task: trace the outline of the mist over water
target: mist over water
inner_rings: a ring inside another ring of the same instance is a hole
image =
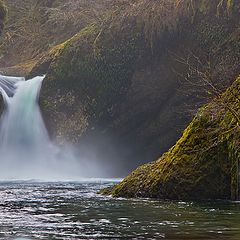
[[[72,148],[68,145],[59,147],[51,141],[43,121],[38,103],[39,95],[44,76],[39,76],[27,81],[23,78],[0,76],[0,90],[3,97],[5,108],[1,117],[0,126],[0,179],[30,179],[53,180],[75,180],[86,177],[93,177],[99,175],[99,168],[89,161],[83,159],[79,159],[75,156]]]

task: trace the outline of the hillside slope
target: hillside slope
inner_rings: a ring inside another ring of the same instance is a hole
[[[112,0],[91,0],[87,1],[83,0],[71,0],[67,1],[61,0],[4,0],[5,3],[8,10],[8,20],[7,20],[4,34],[0,40],[0,49],[1,53],[0,60],[0,69],[8,74],[19,75],[24,75],[28,73],[36,62],[43,54],[54,46],[70,38],[88,24],[96,20],[101,21],[102,15],[109,11],[112,6]]]

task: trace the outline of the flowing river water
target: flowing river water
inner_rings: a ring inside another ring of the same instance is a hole
[[[143,199],[118,199],[102,196],[97,193],[101,188],[111,186],[115,182],[112,180],[93,180],[89,181],[69,182],[30,182],[26,181],[4,182],[0,182],[0,239],[117,239],[175,239],[179,240],[184,239],[227,239],[236,240],[240,239],[240,205],[235,202],[200,202],[162,201]]]

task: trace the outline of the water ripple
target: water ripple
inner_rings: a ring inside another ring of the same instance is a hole
[[[65,239],[69,240],[78,239],[200,239],[226,239],[235,240],[240,239],[240,205],[232,202],[206,202],[202,203],[186,202],[162,201],[143,199],[115,199],[98,195],[97,193],[101,188],[110,186],[114,183],[98,181],[100,182],[59,182],[55,183],[27,182],[0,182],[0,239]]]

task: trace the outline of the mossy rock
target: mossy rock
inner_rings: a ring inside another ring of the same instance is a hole
[[[33,69],[30,77],[34,75],[43,73],[47,70],[47,75],[42,90],[41,103],[44,109],[45,115],[50,116],[53,121],[48,122],[51,130],[51,126],[56,129],[56,119],[60,119],[57,127],[58,135],[69,135],[66,131],[62,134],[70,125],[74,127],[77,123],[82,130],[75,132],[75,136],[71,135],[73,139],[77,136],[81,135],[81,131],[87,130],[85,127],[81,128],[81,124],[90,128],[95,124],[108,121],[109,116],[112,108],[117,102],[121,101],[121,98],[128,89],[131,82],[130,80],[133,74],[135,61],[139,56],[140,33],[138,31],[133,35],[128,35],[129,29],[125,29],[123,34],[116,30],[102,29],[95,24],[92,24],[82,30],[67,41],[55,47],[44,56],[40,60]],[[68,115],[75,114],[75,116],[64,123],[58,116],[54,115],[66,110],[69,109]],[[67,102],[66,95],[71,95],[74,100],[74,104],[71,104],[70,110]],[[74,123],[74,119],[78,119],[74,126],[70,123],[71,119]],[[60,95],[64,98],[60,101],[55,101]],[[84,124],[80,119],[84,116]]]
[[[191,123],[184,132],[182,136],[173,148],[172,148],[157,161],[142,166],[134,171],[119,184],[109,191],[104,192],[108,194],[110,193],[116,197],[141,197],[167,199],[180,199],[187,200],[192,199],[196,200],[203,199],[236,199],[238,190],[236,181],[238,174],[236,166],[240,158],[240,128],[239,124],[240,108],[240,77],[234,83],[223,95],[201,109]]]
[[[138,46],[137,44],[138,38],[137,34],[135,37],[125,35],[116,35],[111,39],[104,37],[109,34],[106,34],[102,36],[100,34],[102,30],[94,25],[91,25],[83,30],[64,45],[64,49],[61,54],[60,59],[56,59],[51,66],[49,77],[52,84],[55,81],[61,82],[61,86],[67,89],[78,89],[81,99],[90,112],[90,114],[96,114],[95,118],[100,118],[105,109],[115,102],[121,93],[125,91],[129,83],[128,79],[132,76],[134,60],[137,56]]]

